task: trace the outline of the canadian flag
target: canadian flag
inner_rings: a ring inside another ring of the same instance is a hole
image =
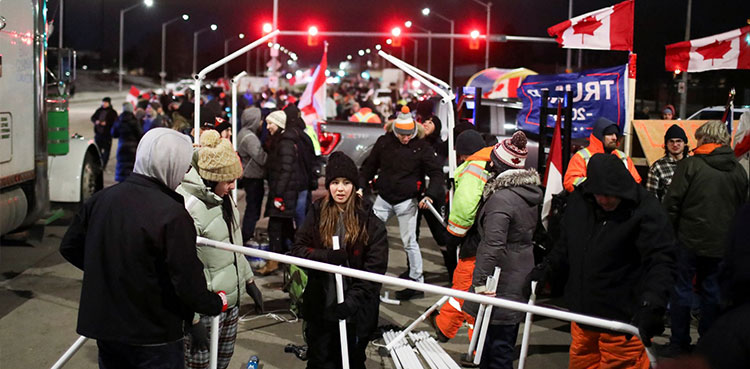
[[[731,31],[694,40],[690,40],[672,44],[666,46],[665,66],[667,71],[678,71],[697,72],[720,69],[750,69],[750,25]]]
[[[548,218],[551,208],[553,195],[561,193],[564,189],[563,185],[562,164],[561,121],[561,106],[558,104],[558,111],[557,120],[554,131],[552,142],[550,146],[550,154],[547,161],[545,177],[545,190],[541,217],[544,227],[548,229]]]
[[[734,148],[735,156],[738,158],[750,152],[750,112],[746,112],[741,115],[734,138]]]
[[[303,119],[307,125],[315,127],[318,121],[326,118],[325,110],[326,104],[326,77],[325,72],[327,68],[327,41],[324,45],[324,52],[320,63],[313,73],[312,80],[307,86],[300,99],[298,106],[302,114]]]
[[[289,81],[290,85],[294,86],[300,84],[308,83],[312,76],[312,70],[310,69],[306,69],[305,71],[301,71],[301,70],[295,73]]]
[[[548,35],[557,37],[557,42],[564,48],[614,50],[627,50],[632,51],[633,43],[634,0],[627,0],[612,6],[594,11],[565,21],[548,28]]]
[[[135,109],[136,105],[137,106],[139,95],[140,97],[140,92],[136,87],[131,85],[128,95],[126,97],[126,101],[131,103]]]
[[[492,91],[488,92],[484,94],[484,98],[494,99],[505,98],[513,98],[517,97],[517,89],[520,85],[522,79],[526,76],[522,76],[518,77],[515,77],[504,79],[496,83]]]

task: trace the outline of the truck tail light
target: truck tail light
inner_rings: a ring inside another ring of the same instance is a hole
[[[321,148],[321,155],[329,155],[339,143],[341,138],[341,134],[339,133],[325,132],[321,132],[319,137],[319,141]]]

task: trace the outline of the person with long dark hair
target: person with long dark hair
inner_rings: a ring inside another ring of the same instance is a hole
[[[231,197],[235,179],[241,176],[242,172],[240,161],[228,140],[222,139],[217,131],[207,130],[201,136],[201,147],[194,156],[193,167],[186,175],[177,190],[185,199],[185,207],[193,218],[198,236],[217,241],[242,245],[242,237],[238,210]],[[229,308],[220,314],[218,368],[227,368],[232,357],[237,333],[240,299],[243,288],[256,302],[256,311],[262,311],[262,300],[260,292],[254,284],[252,271],[245,257],[241,254],[228,252],[205,246],[198,246],[198,256],[204,266],[204,272],[209,289],[217,291],[225,291]],[[213,316],[195,314],[192,324],[185,339],[185,359],[187,368],[209,368],[208,331]]]
[[[303,225],[297,234],[292,254],[296,256],[381,274],[386,272],[388,260],[388,249],[387,236],[384,224],[373,212],[371,204],[355,194],[358,172],[353,160],[341,152],[335,152],[329,158],[327,167],[325,185],[328,190],[328,195],[313,203]],[[340,341],[337,325],[338,320],[346,318],[350,368],[365,368],[365,350],[371,334],[377,326],[378,318],[380,284],[357,279],[344,278],[344,303],[337,303],[334,276],[329,273],[309,269],[307,286],[304,292],[301,312],[306,324],[305,334],[308,345],[308,357],[307,368],[341,368]],[[339,236],[340,250],[332,250],[332,236]]]

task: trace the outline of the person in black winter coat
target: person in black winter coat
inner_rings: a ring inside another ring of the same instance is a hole
[[[449,272],[449,280],[452,280],[452,274],[457,262],[456,260],[455,249],[451,251],[446,249],[446,239],[445,230],[440,221],[433,215],[429,209],[420,209],[418,214],[416,232],[417,239],[419,239],[421,222],[422,218],[425,218],[431,233],[438,246],[439,246],[443,255],[445,265]],[[420,123],[424,129],[425,134],[424,138],[432,147],[436,154],[437,160],[441,167],[447,163],[448,155],[448,146],[447,142],[441,139],[441,133],[442,125],[440,119],[434,115],[430,115]],[[444,216],[446,211],[445,200],[445,194],[434,199],[433,205],[438,212]],[[442,182],[446,182],[446,176],[443,174]]]
[[[299,166],[299,133],[293,129],[286,129],[286,114],[282,111],[274,111],[266,117],[267,127],[271,136],[266,144],[269,148],[266,166],[269,191],[266,206],[265,215],[269,217],[268,231],[270,247],[273,252],[282,253],[287,252],[294,236],[295,229],[293,221],[296,211],[297,198],[304,179]],[[265,267],[258,271],[259,274],[266,275],[271,273],[278,268],[278,262],[268,261]]]
[[[648,359],[642,344],[651,345],[650,339],[664,330],[663,315],[674,280],[676,256],[676,241],[665,210],[654,196],[637,184],[619,158],[608,154],[597,154],[591,157],[587,167],[588,179],[570,194],[562,221],[560,238],[548,257],[529,274],[528,281],[541,280],[537,288],[542,288],[545,280],[559,280],[559,276],[568,273],[564,296],[571,312],[630,323],[638,327],[642,340],[618,333],[571,323],[570,368],[585,367],[584,363],[604,362],[608,359],[630,367],[648,367]]]
[[[112,141],[111,129],[118,116],[117,112],[111,107],[111,100],[108,96],[102,99],[102,104],[93,114],[90,119],[94,126],[95,138],[95,142],[99,150],[102,161],[102,167],[106,168],[110,156]]]
[[[296,227],[299,228],[304,222],[308,207],[311,202],[313,190],[317,189],[318,185],[318,178],[315,172],[315,165],[316,159],[315,150],[313,146],[312,140],[305,132],[306,124],[302,118],[300,110],[294,104],[289,104],[283,110],[287,117],[286,130],[296,130],[298,138],[297,144],[299,157],[299,165],[302,180],[300,185],[296,207],[295,222]]]
[[[424,202],[432,202],[444,195],[443,176],[442,169],[430,144],[419,137],[422,128],[415,123],[408,109],[405,106],[395,121],[389,122],[386,126],[386,133],[377,140],[369,156],[362,165],[359,182],[360,188],[368,188],[371,180],[378,175],[373,187],[379,192],[372,209],[380,219],[385,222],[394,215],[398,217],[401,239],[407,254],[409,272],[408,279],[423,282],[422,259],[416,235],[416,216],[418,207],[424,209],[428,206]],[[396,299],[405,300],[424,295],[421,291],[405,289],[396,292]],[[429,186],[423,190],[425,173],[430,180]],[[417,202],[423,191],[425,195]]]
[[[115,172],[115,180],[122,183],[131,173],[135,164],[136,152],[142,133],[141,125],[133,112],[133,105],[126,101],[123,105],[123,111],[115,122],[111,130],[112,137],[118,138],[117,162]]]
[[[95,339],[99,348],[99,362],[102,368],[137,367],[184,368],[184,323],[192,321],[194,312],[215,316],[227,307],[226,296],[208,291],[202,265],[197,256],[195,244],[196,230],[191,217],[186,210],[182,197],[174,191],[191,165],[192,147],[189,139],[176,131],[157,127],[144,136],[138,151],[133,174],[123,182],[98,192],[87,201],[73,220],[60,245],[60,252],[64,258],[84,272],[81,293],[77,330],[79,334]]]
[[[748,287],[750,280],[750,228],[746,225],[750,224],[750,204],[745,204],[737,213],[728,237],[729,241],[719,277],[722,299],[724,303],[725,310],[701,339],[698,343],[697,350],[698,355],[705,357],[713,369],[727,369],[745,367],[750,361],[750,291]]]
[[[292,253],[295,256],[380,274],[386,273],[388,258],[387,234],[383,223],[372,211],[370,204],[355,194],[355,184],[358,179],[357,168],[353,161],[343,153],[335,152],[329,157],[325,184],[329,194],[313,204],[296,238]],[[349,353],[349,368],[365,368],[365,350],[372,332],[376,329],[378,320],[380,283],[344,277],[344,302],[337,303],[334,276],[329,273],[309,269],[301,313],[306,322],[305,334],[308,344],[308,369],[327,368],[342,368],[340,339],[337,327],[339,319],[347,321],[347,333]],[[332,250],[332,236],[339,236],[340,250]]]

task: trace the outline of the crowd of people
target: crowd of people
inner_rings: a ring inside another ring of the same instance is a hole
[[[270,275],[284,268],[272,260],[254,272],[243,255],[196,244],[195,236],[244,246],[259,236],[256,226],[262,215],[269,218],[267,232],[271,251],[381,274],[393,267],[405,267],[399,278],[425,282],[418,231],[423,217],[443,255],[447,276],[455,289],[524,302],[529,299],[531,281],[538,281],[537,294],[563,289],[566,307],[573,312],[629,323],[639,328],[640,338],[572,322],[569,364],[571,368],[649,367],[645,347],[664,330],[664,316],[671,318],[671,342],[661,350],[665,357],[699,352],[714,368],[723,368],[729,356],[717,356],[722,336],[711,327],[728,327],[723,320],[748,306],[747,275],[740,260],[747,259],[747,220],[748,176],[735,157],[725,124],[711,120],[696,131],[696,149],[689,150],[687,133],[675,124],[664,135],[665,156],[651,166],[644,186],[632,160],[618,148],[622,135],[619,125],[601,117],[594,126],[587,146],[572,156],[564,176],[565,204],[550,253],[537,259],[534,250],[544,192],[539,174],[526,164],[528,137],[520,131],[501,141],[478,132],[470,122],[460,122],[453,132],[459,165],[450,184],[442,170],[449,150],[440,136],[442,123],[427,102],[394,100],[392,115],[382,116],[363,86],[344,86],[329,95],[331,117],[383,124],[384,131],[360,169],[343,152],[328,156],[321,198],[312,199],[319,184],[320,149],[315,134],[306,124],[291,92],[266,90],[241,98],[237,137],[232,136],[225,95],[208,90],[199,108],[201,127],[194,127],[192,96],[151,95],[135,104],[124,103],[118,116],[107,97],[91,118],[104,164],[108,160],[113,136],[119,139],[114,185],[94,195],[76,216],[60,247],[64,257],[85,272],[77,332],[98,340],[100,367],[117,367],[119,361],[142,368],[149,359],[164,362],[171,368],[206,368],[208,364],[208,329],[212,316],[220,315],[219,368],[227,368],[233,354],[241,295],[252,297],[257,312],[263,312],[262,293],[255,284],[256,275]],[[333,275],[309,269],[301,310],[308,347],[307,368],[339,368],[341,363],[337,321],[347,320],[351,368],[364,368],[365,349],[378,323],[380,284],[345,278],[345,302],[337,302]],[[521,312],[495,308],[492,314],[480,368],[512,368]],[[452,298],[428,319],[441,343],[453,339],[465,322],[472,327],[478,310],[477,304]],[[389,263],[385,222],[396,216],[407,265]],[[698,349],[690,345],[690,320],[697,310],[700,316]],[[236,183],[246,196],[243,217],[231,195]],[[421,290],[403,289],[395,294],[400,301],[424,296]],[[486,283],[496,267],[502,268],[496,289],[489,290]],[[445,226],[427,210],[431,205],[447,218]],[[445,204],[449,185],[455,190],[452,204]],[[201,129],[199,144],[192,144],[193,129]],[[334,235],[340,240],[341,250],[331,247]]]

